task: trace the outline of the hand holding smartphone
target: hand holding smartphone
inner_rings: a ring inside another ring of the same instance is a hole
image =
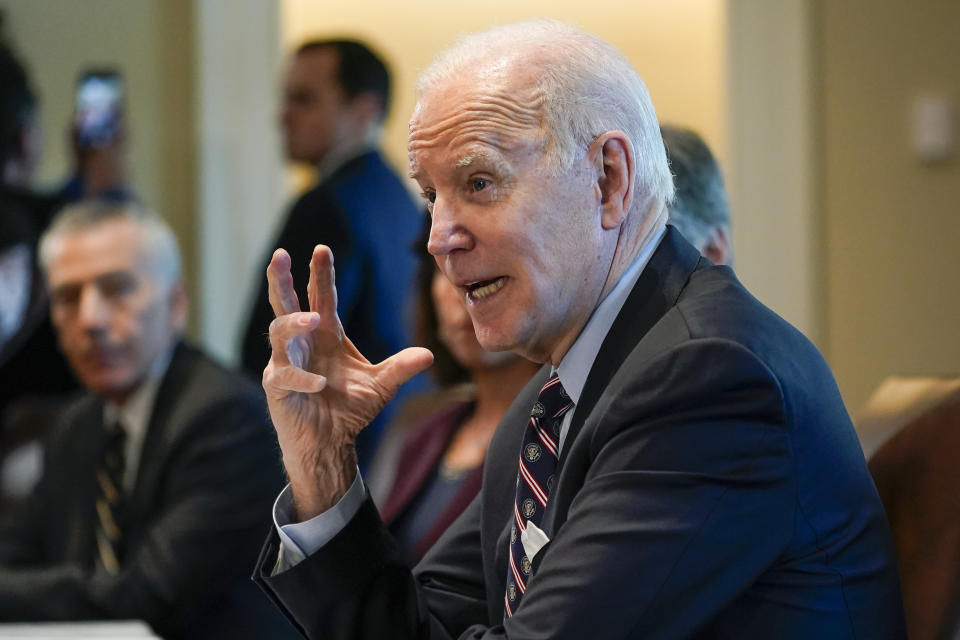
[[[78,78],[75,97],[74,126],[76,141],[80,148],[99,149],[112,146],[121,135],[123,124],[123,104],[124,90],[122,77],[115,69],[93,69],[82,72]]]

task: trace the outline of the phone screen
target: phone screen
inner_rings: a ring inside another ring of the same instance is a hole
[[[74,121],[80,145],[88,147],[106,147],[113,143],[119,134],[121,126],[123,94],[123,81],[118,73],[110,71],[84,73],[77,83]]]

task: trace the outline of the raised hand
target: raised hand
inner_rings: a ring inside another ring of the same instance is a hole
[[[291,485],[298,520],[306,520],[333,506],[346,491],[354,479],[356,470],[355,438],[395,394],[399,386],[430,365],[433,355],[424,348],[408,348],[378,364],[373,364],[363,357],[345,334],[336,312],[337,304],[332,253],[327,246],[317,245],[312,255],[308,286],[309,312],[301,312],[290,271],[290,256],[281,248],[275,252],[267,269],[269,300],[276,317],[269,330],[272,355],[262,377],[272,420],[276,428],[285,466]]]

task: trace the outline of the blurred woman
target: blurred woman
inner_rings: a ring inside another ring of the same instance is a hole
[[[418,323],[419,341],[434,352],[435,362],[431,371],[438,383],[439,391],[412,399],[389,429],[371,475],[382,480],[393,479],[379,490],[386,498],[380,501],[383,519],[406,552],[411,565],[415,564],[476,495],[481,485],[482,465],[491,436],[516,395],[538,369],[538,365],[509,352],[485,352],[478,343],[462,295],[437,269],[432,257],[424,250],[419,279],[420,305]],[[375,500],[379,491],[371,486]]]

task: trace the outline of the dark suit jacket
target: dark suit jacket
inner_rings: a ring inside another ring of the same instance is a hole
[[[547,368],[522,391],[495,434],[487,456],[481,493],[412,573],[406,570],[370,501],[330,543],[291,569],[270,578],[278,540],[273,533],[262,553],[257,579],[302,628],[315,638],[749,638],[766,639],[905,638],[903,616],[888,527],[856,438],[827,365],[801,334],[749,296],[728,268],[711,266],[671,228],[647,265],[601,347],[574,414],[542,525],[552,542],[533,558],[534,572],[516,615],[505,622],[503,604],[517,459],[525,422]]]
[[[891,524],[903,586],[904,604],[911,640],[952,640],[960,627],[960,467],[957,462],[960,445],[960,392],[954,392],[932,408],[906,425],[875,452],[869,465]]]
[[[279,247],[286,249],[292,258],[291,272],[302,309],[309,309],[306,288],[309,277],[308,265],[315,245],[321,243],[331,247],[335,260],[338,312],[346,333],[360,352],[372,362],[377,362],[411,345],[407,306],[412,294],[417,261],[413,246],[421,231],[423,216],[403,184],[377,152],[371,151],[346,163],[295,203],[263,264],[267,264],[274,250]],[[266,277],[260,276],[261,284],[253,304],[242,346],[243,367],[259,381],[270,355],[267,332],[274,315],[268,301]],[[357,440],[357,450],[364,470],[395,403]]]
[[[227,372],[192,347],[180,345],[159,387],[147,430],[134,487],[129,495],[121,572],[113,576],[95,568],[95,469],[103,439],[103,402],[88,394],[69,409],[45,446],[45,472],[34,494],[1,524],[0,537],[0,621],[136,618],[145,620],[165,637],[282,637],[290,625],[261,606],[263,596],[250,588],[244,558],[252,564],[263,533],[270,525],[269,508],[281,484],[276,444],[259,392],[241,376]]]

